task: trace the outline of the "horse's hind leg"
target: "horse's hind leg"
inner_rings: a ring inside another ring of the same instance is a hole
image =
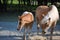
[[[53,22],[51,27],[51,31],[50,40],[52,40],[53,32],[56,25],[56,22]]]

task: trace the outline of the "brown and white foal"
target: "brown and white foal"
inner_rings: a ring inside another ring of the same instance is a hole
[[[23,27],[25,29],[24,32],[25,30],[24,35],[24,40],[26,40],[26,32],[29,30],[27,29],[31,30],[32,28],[33,23],[34,19],[34,17],[32,13],[30,12],[25,11],[21,16],[18,16],[18,26],[17,30],[20,30],[20,32]],[[29,34],[30,34],[30,33],[29,32]]]
[[[54,5],[49,6],[51,7],[45,6],[41,6],[37,7],[36,12],[36,16],[37,26],[38,32],[40,28],[41,25],[42,31],[43,36],[47,31],[50,27],[51,29],[50,33],[51,32],[50,40],[52,40],[52,36],[54,28],[55,27],[57,22],[59,18],[58,10],[56,6]]]

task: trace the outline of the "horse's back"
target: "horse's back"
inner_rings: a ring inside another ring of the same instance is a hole
[[[24,20],[29,21],[29,22],[34,21],[34,17],[32,13],[30,12],[25,11],[22,15],[21,17],[23,21]]]
[[[37,6],[36,13],[38,14],[47,13],[48,10],[49,12],[48,8],[50,7],[46,6],[39,6],[38,8]]]
[[[45,6],[41,6],[37,7],[36,12],[36,17],[41,18],[42,16],[40,15],[44,14],[44,16],[49,15],[51,15],[49,16],[53,18],[56,17],[55,19],[59,19],[59,16],[57,7],[54,5],[49,6],[51,7]]]
[[[44,16],[47,15],[48,11],[50,11],[49,7],[47,6],[38,6],[36,9],[36,18],[37,16],[38,20],[42,20],[43,16],[42,18],[42,14],[44,14]]]
[[[54,5],[52,5],[52,9],[48,12],[49,16],[49,18],[50,16],[52,20],[58,20],[59,19],[59,15],[57,7]]]

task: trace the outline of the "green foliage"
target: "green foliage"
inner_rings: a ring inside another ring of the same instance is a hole
[[[7,4],[10,4],[11,2],[11,0],[8,0]]]
[[[20,0],[20,5],[19,2],[18,0],[7,0],[7,5],[8,3],[7,8],[7,10],[12,10],[10,11],[17,10],[21,10],[25,11],[26,10],[31,11],[35,10],[38,5],[38,4],[37,0],[30,0],[31,2],[30,1],[31,5],[28,5],[28,4],[27,0],[25,0],[25,5],[23,0]],[[49,2],[48,2],[47,6],[48,4],[48,6],[52,4]],[[0,1],[3,3],[3,0]],[[60,4],[58,2],[59,6]],[[18,3],[19,5],[17,5]],[[59,7],[59,11],[60,9]],[[11,4],[11,5],[10,6],[10,4]]]
[[[13,0],[13,4],[18,4],[18,0]]]
[[[3,5],[3,0],[1,0],[1,1]]]

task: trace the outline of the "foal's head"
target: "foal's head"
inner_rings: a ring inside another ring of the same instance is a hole
[[[22,22],[21,24],[22,18],[21,20],[20,16],[18,16],[18,26],[17,30],[20,30],[21,26]]]
[[[25,24],[24,19],[20,16],[18,16],[18,26],[17,30],[21,30],[22,28]]]
[[[22,28],[26,26],[26,24],[28,24],[34,20],[31,19],[32,15],[30,14],[24,14],[20,16],[18,16],[18,26],[17,30],[21,30]]]

